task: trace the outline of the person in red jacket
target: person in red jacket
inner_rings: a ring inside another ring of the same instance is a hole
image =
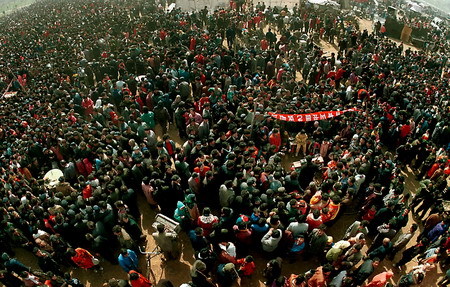
[[[276,146],[276,148],[275,152],[278,152],[280,148],[282,143],[281,136],[278,129],[274,128],[272,133],[269,137],[269,143],[272,145]]]
[[[253,257],[249,255],[244,258],[239,259],[238,258],[237,263],[239,267],[238,272],[240,275],[241,276],[249,276],[253,274],[255,272],[256,268]]]
[[[151,287],[152,285],[152,283],[146,278],[141,274],[133,270],[132,270],[128,272],[129,276],[129,280],[132,287]]]
[[[81,248],[77,248],[74,250],[69,250],[69,254],[71,255],[71,260],[79,267],[85,269],[90,269],[96,266],[94,263],[94,257],[90,252],[85,249]]]
[[[308,287],[323,287],[327,286],[327,282],[333,268],[330,264],[326,264],[323,266],[319,266],[321,267],[316,268],[315,272],[311,278],[307,281]]]
[[[407,122],[400,127],[400,143],[402,144],[407,141],[406,140],[407,136],[409,136],[411,132],[411,127]]]
[[[203,228],[203,233],[206,237],[207,236],[212,232],[214,223],[218,223],[219,221],[218,217],[211,214],[210,208],[206,206],[203,210],[203,214],[197,219],[197,226]]]

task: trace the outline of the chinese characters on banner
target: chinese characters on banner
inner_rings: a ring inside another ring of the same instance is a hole
[[[352,109],[348,109],[341,111],[325,111],[313,113],[305,114],[283,114],[267,113],[271,116],[276,119],[283,120],[281,121],[298,122],[305,122],[323,120],[334,117],[339,116],[345,113],[345,112],[358,111],[356,108],[350,108]]]

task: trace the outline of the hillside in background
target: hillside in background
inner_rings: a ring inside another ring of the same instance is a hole
[[[422,2],[428,4],[433,7],[442,11],[448,14],[450,14],[450,1],[448,0],[419,0]]]
[[[20,8],[31,4],[35,2],[37,0],[0,0],[0,16],[7,13],[15,10]]]

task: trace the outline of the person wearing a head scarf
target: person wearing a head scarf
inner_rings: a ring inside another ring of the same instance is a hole
[[[209,275],[207,272],[207,268],[206,264],[202,261],[200,260],[196,260],[192,266],[190,270],[191,279],[194,286],[204,287],[208,287],[215,286],[215,284],[213,284],[211,278],[210,280]]]

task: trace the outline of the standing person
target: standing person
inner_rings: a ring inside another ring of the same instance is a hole
[[[319,266],[321,267],[316,268],[315,272],[312,277],[308,280],[308,287],[323,287],[327,286],[327,283],[329,275],[330,275],[333,268],[330,264],[326,264],[323,266]]]
[[[231,50],[232,50],[234,41],[235,41],[236,36],[235,27],[231,26],[226,30],[226,36],[228,49]]]
[[[315,174],[319,171],[319,167],[314,163],[312,161],[313,157],[309,155],[307,156],[306,157],[306,162],[301,168],[299,175],[299,179],[301,182],[301,187],[304,189],[308,186],[311,181],[313,181]]]
[[[143,192],[145,196],[147,201],[152,209],[158,208],[157,207],[158,204],[154,198],[155,192],[155,190],[151,183],[150,177],[146,176],[142,179],[141,187]]]
[[[10,256],[5,252],[4,252],[1,257],[3,265],[6,269],[9,272],[13,272],[17,274],[19,274],[24,271],[31,271],[31,268],[27,266],[26,266],[21,262],[15,258],[10,258]]]
[[[433,213],[428,216],[423,223],[423,229],[421,233],[418,237],[420,239],[426,236],[438,223],[442,221],[442,219],[440,215],[436,213]]]
[[[366,279],[370,277],[370,276],[378,266],[380,262],[380,258],[376,258],[370,259],[370,258],[363,262],[363,264],[355,271],[354,276],[355,285],[362,285]]]
[[[385,286],[388,280],[393,277],[393,272],[389,270],[376,275],[373,278],[365,287],[381,287]]]
[[[390,239],[394,238],[397,232],[398,231],[393,228],[394,224],[391,222],[396,220],[391,220],[390,223],[381,225],[377,227],[377,231],[378,233],[375,237],[370,247],[367,252],[369,253],[376,249],[377,248],[382,244],[383,240],[387,238]]]
[[[412,246],[407,249],[402,253],[402,258],[396,263],[392,266],[400,268],[404,265],[410,261],[416,256],[419,254],[423,253],[426,249],[430,241],[426,238],[422,238],[416,245]]]
[[[188,235],[192,245],[195,254],[199,253],[202,249],[211,247],[207,239],[204,235],[203,230],[201,227],[194,228],[196,229],[190,231]]]
[[[0,283],[7,287],[12,287],[19,286],[21,285],[21,281],[18,276],[17,276],[12,273],[5,270],[0,270]]]
[[[348,250],[343,255],[341,263],[340,263],[343,268],[347,269],[351,269],[359,263],[363,258],[363,254],[362,254],[361,250],[363,246],[361,244],[357,243],[356,243]]]
[[[167,134],[169,119],[170,121],[170,115],[166,107],[165,108],[163,104],[160,100],[160,103],[159,101],[154,109],[154,117],[160,125],[162,129],[162,134]]]
[[[129,281],[132,287],[152,287],[152,285],[150,281],[141,274],[133,270],[131,270],[128,272],[129,276]]]
[[[62,275],[62,272],[58,263],[54,260],[52,255],[48,252],[42,250],[37,247],[35,247],[34,249],[33,247],[33,252],[36,256],[38,260],[38,262],[39,268],[45,272],[51,271],[52,272],[59,275]]]
[[[178,238],[175,232],[169,232],[165,231],[165,226],[162,224],[158,224],[157,227],[157,232],[152,233],[152,237],[153,237],[156,243],[163,253],[165,258],[165,260],[177,259],[179,257],[180,253],[178,246]]]
[[[426,236],[429,240],[431,243],[435,241],[443,234],[447,231],[449,224],[446,223],[450,220],[446,220],[439,223],[434,227],[430,230]]]
[[[216,286],[211,279],[207,270],[207,266],[204,262],[200,260],[196,260],[193,264],[190,270],[191,279],[194,286],[205,287],[211,287]]]
[[[400,278],[397,284],[398,287],[407,287],[416,285],[420,285],[422,283],[426,273],[426,271],[428,271],[429,266],[427,265],[419,265],[412,268],[414,269],[410,271],[410,272],[400,277]]]
[[[269,28],[268,31],[265,36],[266,36],[266,38],[269,42],[270,43],[270,47],[273,47],[275,45],[277,38],[276,34],[272,32],[271,28]]]
[[[125,229],[118,225],[115,225],[112,230],[114,235],[115,235],[119,243],[122,248],[131,249],[136,247],[136,245],[134,241],[131,237],[126,231]]]
[[[263,283],[266,285],[271,286],[274,281],[281,275],[282,261],[283,260],[279,257],[275,258],[277,259],[273,259],[268,262],[264,270],[263,271],[263,275],[266,279],[267,280]]]
[[[269,143],[274,146],[276,147],[275,152],[278,152],[280,149],[282,142],[281,135],[278,129],[276,128],[274,128],[269,137]]]
[[[239,266],[238,271],[241,277],[244,276],[249,276],[253,274],[255,272],[256,268],[253,257],[249,255],[244,258],[240,259],[239,259],[236,261]]]
[[[296,156],[298,156],[300,150],[302,150],[304,156],[306,156],[306,151],[308,135],[307,135],[305,130],[303,129],[296,135],[295,139],[296,145]]]
[[[277,249],[282,237],[281,235],[281,231],[282,230],[278,229],[271,228],[264,236],[261,241],[263,250],[268,253],[273,253]]]
[[[414,223],[413,223],[407,233],[401,234],[393,244],[393,247],[391,251],[388,255],[388,259],[392,260],[398,252],[402,250],[409,242],[414,235],[417,229],[418,229],[418,225]]]
[[[325,232],[325,225],[322,224],[319,228],[313,230],[310,235],[309,248],[310,246],[309,251],[312,256],[313,254],[319,258],[323,258],[324,254],[325,247],[328,241],[328,237]]]
[[[235,265],[232,263],[228,263],[226,264],[222,264],[218,265],[217,272],[217,279],[219,283],[219,286],[224,287],[229,287],[233,285],[233,284],[239,276],[237,270],[236,272]]]
[[[139,264],[137,256],[135,252],[129,249],[122,249],[118,257],[118,260],[119,264],[126,273],[128,273],[131,271],[138,271],[139,273],[139,269],[138,264]]]
[[[448,269],[445,274],[446,275],[442,277],[437,283],[437,285],[442,286],[448,286],[448,285],[450,282],[450,269]]]
[[[368,257],[373,259],[374,258],[379,258],[380,260],[384,260],[385,257],[391,252],[392,248],[392,243],[389,238],[384,238],[383,241],[382,245],[378,247],[369,253],[368,252]]]
[[[146,106],[144,106],[143,109],[143,111],[140,118],[150,129],[154,129],[155,125],[155,116],[153,112],[149,110],[150,109]]]
[[[354,237],[359,233],[364,233],[362,234],[366,235],[368,234],[368,230],[367,226],[369,225],[369,222],[364,220],[360,221],[356,221],[351,224],[347,229],[343,238],[344,239],[350,239],[348,238]]]
[[[213,230],[213,226],[214,224],[219,222],[219,221],[218,217],[212,214],[211,215],[211,211],[209,207],[205,207],[201,216],[199,216],[197,221],[197,225],[203,229],[203,232],[204,236],[208,236]]]
[[[68,253],[71,257],[72,261],[79,267],[83,269],[87,269],[102,270],[104,269],[98,265],[98,259],[96,259],[90,252],[85,249],[81,248],[77,248],[74,250],[75,249],[70,249],[69,248]]]

